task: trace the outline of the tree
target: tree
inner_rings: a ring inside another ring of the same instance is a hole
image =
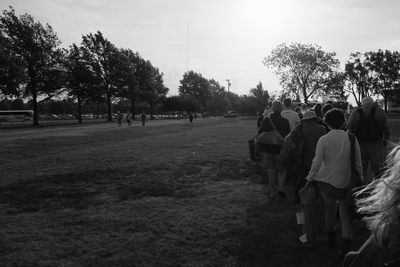
[[[62,60],[63,54],[61,49],[59,49],[60,41],[53,29],[48,23],[44,27],[40,22],[36,22],[32,16],[28,14],[17,16],[14,9],[10,6],[10,10],[4,10],[0,19],[0,29],[4,38],[6,38],[15,55],[18,55],[23,62],[22,66],[26,75],[27,82],[25,90],[25,94],[32,96],[32,103],[34,114],[33,121],[33,125],[38,125],[38,96],[43,94],[51,97],[57,89],[61,88],[62,82],[61,78],[63,73],[62,66]]]
[[[255,88],[250,89],[250,96],[255,98],[254,104],[256,105],[256,110],[259,111],[263,110],[267,105],[269,101],[270,97],[268,91],[264,89],[262,84],[261,81],[260,81]]]
[[[268,57],[264,58],[263,62],[267,67],[274,68],[276,73],[279,77],[281,85],[286,89],[294,93],[297,98],[301,99],[306,103],[314,94],[320,90],[326,90],[331,73],[337,70],[339,66],[339,61],[335,58],[336,54],[334,52],[330,53],[323,51],[321,47],[317,45],[296,43],[292,43],[291,45],[282,44],[277,46]]]
[[[365,53],[365,64],[367,68],[370,72],[372,77],[372,81],[373,89],[374,94],[381,94],[384,98],[384,107],[387,112],[387,92],[392,89],[399,86],[400,70],[400,53],[396,51],[391,51],[387,50],[383,51],[379,50],[375,52],[372,51]]]
[[[99,103],[102,95],[104,95],[107,103],[107,117],[108,121],[112,121],[112,114],[111,105],[112,99],[116,94],[116,90],[117,88],[115,80],[112,79],[114,73],[118,71],[116,61],[118,61],[120,55],[118,49],[109,41],[105,38],[99,30],[96,34],[91,33],[82,37],[82,47],[90,57],[90,66],[97,80],[98,86],[94,87],[98,89],[96,93],[98,103]]]
[[[68,95],[76,99],[78,103],[78,122],[82,124],[82,106],[84,101],[89,97],[91,89],[96,82],[94,74],[91,69],[89,63],[90,59],[89,56],[82,47],[78,47],[76,44],[72,44],[66,56],[65,65],[67,73],[67,79],[66,86],[69,88]]]
[[[180,95],[193,96],[201,103],[203,111],[207,106],[207,102],[209,102],[211,98],[210,84],[208,80],[201,75],[193,71],[189,71],[184,74],[182,80],[180,80],[179,93]]]
[[[19,97],[21,93],[19,89],[21,84],[25,82],[24,67],[24,62],[21,56],[15,53],[12,49],[8,40],[4,35],[2,31],[0,31],[0,93],[6,96],[10,96]]]
[[[350,57],[345,66],[345,80],[346,78],[345,86],[347,91],[351,93],[356,101],[357,105],[361,105],[361,99],[372,94],[372,78],[371,74],[368,69],[365,56],[359,52],[351,53]]]
[[[135,117],[135,102],[136,102],[140,92],[138,72],[139,65],[142,60],[139,53],[135,53],[129,49],[121,49],[120,52],[125,57],[125,61],[121,61],[120,71],[120,75],[121,81],[119,85],[120,89],[119,90],[119,96],[123,97],[129,100],[131,105],[131,111],[133,120]]]

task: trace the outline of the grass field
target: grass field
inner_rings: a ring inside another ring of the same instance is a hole
[[[264,174],[262,170],[249,160],[247,141],[255,132],[255,120],[213,118],[206,120],[197,120],[190,126],[184,120],[151,122],[145,127],[121,128],[109,123],[81,126],[65,126],[34,129],[4,129],[0,131],[0,265],[21,266],[247,266],[339,266],[337,251],[328,251],[322,241],[315,250],[303,249],[297,241],[300,231],[295,220],[295,209],[291,199],[286,201],[276,200],[268,202],[262,182]],[[367,234],[361,222],[357,222],[356,247],[361,243]],[[392,121],[394,136],[400,136],[400,123]],[[290,193],[293,186],[289,183],[287,188]]]

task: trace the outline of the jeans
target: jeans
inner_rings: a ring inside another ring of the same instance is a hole
[[[336,209],[336,203],[338,202],[339,206],[339,210],[342,232],[342,239],[352,239],[353,235],[352,219],[351,214],[349,208],[345,202],[345,200],[338,200],[327,195],[324,192],[320,191],[324,203],[325,211],[325,221],[326,231],[331,232],[335,231]]]

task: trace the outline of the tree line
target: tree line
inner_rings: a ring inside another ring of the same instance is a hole
[[[165,112],[180,111],[207,112],[213,114],[221,114],[230,109],[234,109],[243,113],[252,114],[262,110],[269,97],[268,92],[262,88],[262,83],[258,84],[252,95],[242,96],[229,92],[214,79],[206,79],[200,74],[193,71],[186,72],[180,82],[179,96],[166,97],[169,90],[164,84],[163,73],[148,60],[143,59],[140,54],[130,49],[118,48],[110,41],[104,37],[100,31],[83,35],[80,44],[71,44],[68,49],[61,48],[61,42],[53,28],[48,24],[43,25],[28,14],[17,15],[14,9],[10,6],[9,10],[4,10],[0,17],[0,98],[0,107],[5,108],[23,107],[27,105],[34,110],[33,124],[38,125],[38,112],[59,111],[69,111],[76,108],[80,123],[82,119],[82,107],[97,105],[97,114],[103,111],[106,105],[107,119],[112,121],[112,114],[113,106],[124,108],[129,101],[131,113],[135,114],[135,104],[144,109],[144,103],[148,104],[151,116],[156,108]],[[28,104],[16,100],[21,98],[29,99]],[[55,97],[63,100],[51,100]]]
[[[269,56],[264,58],[263,63],[268,67],[274,69],[284,89],[283,94],[290,95],[298,101],[302,101],[306,103],[311,99],[320,98],[328,98],[339,101],[347,101],[349,94],[353,96],[359,106],[363,97],[372,95],[384,97],[385,109],[387,112],[387,102],[389,93],[394,90],[399,90],[400,86],[400,53],[397,51],[382,50],[370,51],[364,53],[358,52],[352,53],[346,62],[344,70],[340,70],[340,64],[335,52],[324,52],[320,46],[313,44],[292,43],[279,45],[273,50]]]
[[[66,49],[61,47],[61,42],[53,28],[48,24],[43,25],[28,14],[17,15],[11,6],[0,15],[0,100],[0,107],[21,106],[20,102],[12,103],[15,99],[29,99],[28,104],[34,111],[33,125],[38,125],[38,112],[49,109],[68,110],[75,109],[81,123],[82,107],[97,108],[97,114],[106,110],[108,120],[112,120],[113,107],[128,107],[133,115],[138,107],[148,109],[151,115],[156,111],[169,112],[183,111],[202,112],[213,114],[221,114],[229,110],[235,110],[244,114],[255,114],[262,111],[270,99],[290,97],[295,100],[307,103],[311,100],[326,99],[333,101],[346,101],[351,94],[359,104],[366,95],[382,95],[387,104],[388,92],[399,88],[400,54],[396,51],[381,50],[362,53],[358,52],[351,54],[342,72],[335,52],[325,52],[319,45],[296,43],[278,45],[262,62],[268,67],[274,69],[284,90],[280,95],[271,96],[260,82],[245,95],[239,95],[228,91],[214,79],[209,79],[193,71],[187,71],[180,80],[179,95],[167,97],[169,89],[164,85],[163,74],[156,66],[131,49],[119,48],[106,38],[100,31],[83,35],[80,45],[73,43]],[[44,110],[38,105],[45,105],[51,101]],[[55,97],[62,100],[51,100]]]

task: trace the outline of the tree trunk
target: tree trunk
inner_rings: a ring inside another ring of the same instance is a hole
[[[108,117],[108,121],[110,122],[112,121],[111,106],[111,96],[109,90],[107,90],[107,95],[106,93],[107,101]]]
[[[98,98],[97,103],[97,118],[99,118],[100,112],[100,101]]]
[[[78,96],[78,123],[82,123],[82,110],[81,97]]]
[[[302,88],[303,98],[304,96],[304,101],[307,105],[308,104],[308,100],[306,88]]]
[[[135,101],[133,97],[129,100],[131,101],[131,106],[132,120],[135,120],[135,108],[134,104],[135,106]]]
[[[38,120],[38,111],[37,94],[36,89],[32,90],[31,89],[32,94],[32,98],[33,112],[34,112],[33,117],[33,126],[35,126],[39,125]]]
[[[384,90],[384,95],[383,93],[384,99],[384,107],[385,113],[387,113],[387,109],[388,95],[387,90]]]

